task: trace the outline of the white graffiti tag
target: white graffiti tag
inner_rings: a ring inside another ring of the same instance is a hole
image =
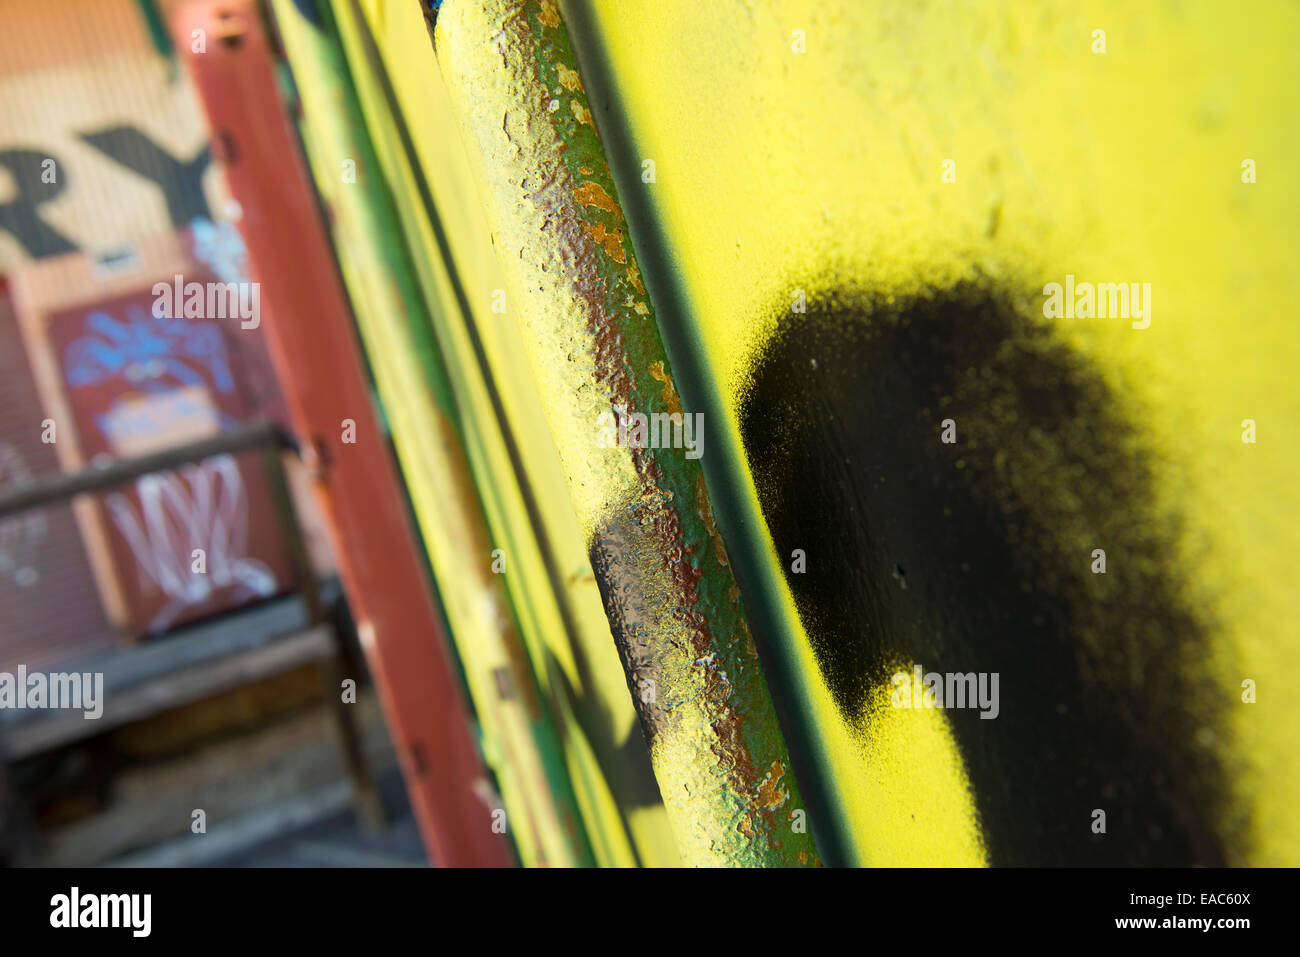
[[[234,458],[225,454],[172,472],[143,476],[134,484],[141,503],[138,514],[131,499],[118,492],[104,498],[116,526],[129,544],[137,563],[143,589],[158,588],[169,600],[149,624],[150,633],[165,630],[184,608],[207,601],[216,591],[233,586],[265,598],[276,591],[275,576],[265,564],[245,556],[249,525],[248,505],[242,478]],[[195,571],[194,549],[202,549],[202,571]]]

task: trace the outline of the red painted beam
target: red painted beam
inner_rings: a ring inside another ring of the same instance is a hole
[[[315,488],[327,518],[343,581],[401,760],[414,809],[433,862],[446,866],[505,866],[511,862],[504,836],[494,833],[482,785],[486,774],[469,728],[468,713],[403,504],[401,485],[374,412],[352,321],[298,145],[281,104],[269,50],[256,7],[250,0],[199,0],[172,11],[175,41],[193,76],[213,133],[213,147],[242,215],[237,224],[247,246],[273,357],[298,437],[316,458]],[[344,420],[355,422],[355,444],[344,443]]]

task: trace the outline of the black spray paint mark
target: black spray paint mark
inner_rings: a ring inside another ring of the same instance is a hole
[[[790,315],[755,364],[740,415],[745,448],[779,555],[806,550],[807,573],[786,575],[825,680],[844,716],[865,730],[869,693],[888,682],[898,662],[919,662],[927,671],[1000,673],[1000,715],[981,721],[978,709],[947,711],[969,775],[991,860],[996,864],[1220,864],[1241,823],[1227,821],[1224,774],[1216,755],[1227,746],[1221,704],[1204,669],[1210,648],[1208,616],[1186,602],[1175,557],[1176,521],[1155,515],[1150,458],[1118,395],[1041,321],[1002,294],[966,286],[924,299],[887,306]],[[1093,548],[1106,549],[1107,574],[1092,574]],[[1094,808],[1106,810],[1107,834],[1090,831]],[[956,443],[940,442],[944,419],[955,424]]]

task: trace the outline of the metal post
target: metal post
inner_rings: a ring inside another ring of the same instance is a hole
[[[386,710],[415,810],[433,862],[452,866],[507,865],[510,852],[483,797],[487,777],[469,726],[467,709],[408,521],[400,484],[372,402],[342,288],[294,136],[281,107],[275,74],[257,7],[248,0],[198,1],[173,10],[172,26],[207,113],[229,189],[242,210],[238,225],[248,247],[255,279],[260,282],[269,344],[296,429],[312,449],[313,482],[328,522],[344,585],[359,622],[359,632]]]

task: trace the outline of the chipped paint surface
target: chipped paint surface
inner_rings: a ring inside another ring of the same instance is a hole
[[[428,332],[426,311],[401,235],[400,223],[381,185],[379,160],[370,143],[339,44],[313,27],[288,0],[274,0],[282,42],[291,61],[302,107],[301,130],[317,187],[334,212],[330,221],[341,270],[411,498],[412,505],[478,721],[481,746],[496,779],[522,863],[532,866],[580,866],[596,862],[587,848],[578,804],[562,766],[560,733],[540,698],[526,649],[507,594],[505,576],[494,574],[486,562],[466,562],[462,556],[490,554],[494,545],[473,480],[442,352]],[[345,184],[334,173],[336,155],[357,158],[357,183]]]
[[[627,234],[627,228],[555,4],[504,0],[484,4],[444,3],[434,31],[436,53],[488,186],[498,245],[580,522],[588,537],[591,561],[651,748],[655,769],[683,859],[694,864],[812,865],[818,862],[811,834],[793,831],[790,810],[803,807],[770,698],[711,514],[698,461],[686,458],[682,449],[601,448],[596,440],[599,415],[620,407],[649,414],[682,410]],[[651,680],[655,694],[638,693]]]
[[[466,448],[495,544],[509,556],[509,574],[503,575],[547,710],[564,723],[563,754],[597,860],[603,866],[675,866],[680,863],[626,682],[555,449],[539,402],[523,341],[514,322],[491,312],[495,303],[478,291],[503,288],[502,272],[465,148],[456,134],[458,124],[429,41],[420,5],[382,0],[333,0],[332,6],[370,130],[430,309],[434,335],[447,358],[446,366],[467,438]],[[529,508],[511,456],[511,435],[540,513]],[[467,309],[460,309],[453,272],[471,297]],[[442,249],[432,216],[441,223],[448,245]],[[399,124],[409,132],[413,153],[406,152]],[[377,47],[378,63],[368,54],[368,33]],[[394,100],[386,98],[381,70],[391,85]],[[481,344],[486,367],[475,354],[474,339]],[[496,391],[503,408],[494,407],[492,392]]]

